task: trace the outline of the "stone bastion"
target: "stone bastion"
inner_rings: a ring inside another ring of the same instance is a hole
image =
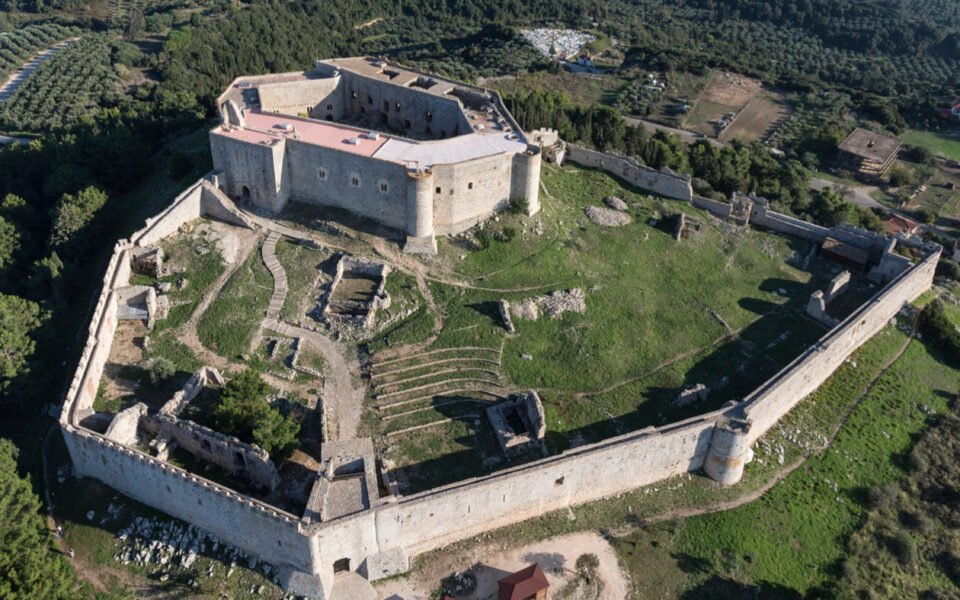
[[[119,413],[113,439],[83,424],[94,415],[93,404],[117,326],[119,308],[131,280],[131,264],[149,247],[190,221],[203,216],[250,228],[251,220],[220,190],[222,174],[212,174],[190,186],[166,209],[128,239],[118,241],[105,274],[84,349],[63,405],[60,423],[76,476],[91,476],[141,502],[190,523],[279,568],[286,590],[315,598],[331,598],[335,571],[348,570],[374,581],[409,569],[409,557],[477,534],[552,511],[618,494],[680,474],[699,471],[726,485],[737,484],[752,456],[752,445],[802,400],[818,388],[855,350],[885,326],[905,305],[930,288],[941,247],[920,244],[925,257],[914,265],[893,261],[878,273],[884,284],[870,299],[764,384],[739,402],[729,402],[721,409],[679,422],[635,431],[497,472],[408,496],[391,493],[388,481],[380,485],[370,442],[327,444],[310,500],[302,516],[287,512],[175,466],[145,452],[128,440],[130,414]],[[832,235],[867,248],[881,265],[894,244],[856,230],[827,229],[771,212],[762,198],[738,199],[736,216],[729,205],[693,196],[687,178],[644,167],[627,158],[570,147],[565,159],[610,171],[645,189],[685,200],[725,218],[743,218],[767,228],[821,241]],[[329,490],[359,490],[355,506],[335,504]],[[893,242],[920,245],[916,241],[901,239]]]

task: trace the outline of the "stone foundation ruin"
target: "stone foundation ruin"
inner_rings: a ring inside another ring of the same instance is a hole
[[[539,396],[533,389],[505,401],[497,403],[488,407],[486,413],[497,437],[498,442],[504,454],[508,456],[513,456],[536,449],[540,449],[540,442],[546,434],[546,427],[543,409]]]
[[[325,319],[339,323],[352,325],[361,328],[367,328],[371,326],[378,310],[389,308],[391,299],[385,290],[386,278],[391,270],[387,265],[344,255],[337,263],[335,276],[323,300],[321,313]]]

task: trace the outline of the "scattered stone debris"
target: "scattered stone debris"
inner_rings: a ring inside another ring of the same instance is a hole
[[[588,206],[584,208],[584,212],[589,220],[593,223],[597,225],[609,227],[617,227],[626,225],[632,222],[630,216],[617,210],[596,206]]]
[[[629,208],[626,202],[620,198],[615,196],[609,196],[604,199],[604,203],[612,209],[619,211],[625,211]]]
[[[513,316],[519,319],[536,321],[542,312],[555,319],[560,318],[564,312],[584,313],[586,310],[585,293],[580,287],[564,291],[555,291],[548,294],[525,299],[509,306]]]

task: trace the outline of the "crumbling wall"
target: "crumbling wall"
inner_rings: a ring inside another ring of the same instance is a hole
[[[343,117],[343,91],[339,88],[341,77],[333,76],[321,78],[301,79],[292,81],[269,83],[258,83],[257,88],[262,111],[298,115],[308,115],[323,118],[329,114],[336,120]],[[317,107],[316,115],[312,115],[314,107]],[[332,106],[330,110],[325,109],[327,105]]]
[[[320,567],[309,539],[301,533],[299,519],[295,516],[238,493],[150,456],[69,424],[63,424],[64,438],[70,453],[76,475],[93,477],[134,499],[202,528],[228,543],[277,566],[285,566],[308,573],[318,572]]]
[[[140,419],[143,416],[147,413],[147,407],[143,402],[139,402],[134,405],[116,414],[104,434],[105,438],[129,447],[135,447],[137,442],[137,431]]]
[[[722,219],[728,219],[731,215],[731,205],[727,203],[714,200],[700,196],[693,196],[692,203],[695,207],[703,209]]]
[[[243,442],[232,436],[228,436],[188,420],[179,419],[166,413],[143,420],[144,427],[155,434],[172,437],[179,447],[201,459],[219,466],[229,473],[242,472],[244,477],[272,491],[279,483],[279,474],[268,453],[260,448]]]
[[[622,179],[635,186],[663,196],[690,202],[694,198],[689,176],[676,174],[668,169],[656,170],[642,165],[634,159],[609,152],[602,152],[572,145],[567,146],[565,159],[587,167],[604,170]]]
[[[132,243],[140,247],[154,245],[160,240],[176,232],[182,224],[201,217],[203,213],[201,200],[203,179],[197,181],[176,197],[172,203],[155,217],[147,218],[145,227],[131,236]]]
[[[819,387],[843,362],[848,356],[887,324],[905,304],[914,300],[931,286],[935,269],[940,256],[940,249],[928,254],[924,260],[899,276],[820,340],[744,400],[744,415],[751,423],[750,438],[753,443],[799,402]]]

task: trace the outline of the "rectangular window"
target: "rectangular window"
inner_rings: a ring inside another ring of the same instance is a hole
[[[327,178],[327,173],[325,169],[323,168],[318,168],[317,173],[318,179],[321,181],[325,181]]]
[[[327,104],[326,107],[327,110],[333,110],[333,105],[331,104]]]
[[[441,194],[442,192],[441,187],[436,187],[436,191],[435,189],[436,194]]]
[[[380,192],[383,193],[387,193],[388,191],[388,184],[385,182],[381,182],[379,185]]]
[[[351,178],[351,185],[354,187],[359,187],[360,185],[360,179],[355,176]]]
[[[471,190],[473,189],[473,182],[469,182],[468,185],[468,189]]]

